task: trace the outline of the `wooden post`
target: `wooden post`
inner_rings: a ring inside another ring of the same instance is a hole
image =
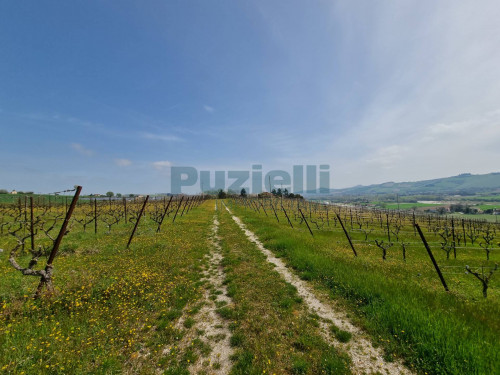
[[[178,212],[182,203],[184,196],[182,196],[177,208],[176,212],[173,219],[173,223],[174,223]]]
[[[310,226],[309,226],[307,221],[301,209],[299,207],[299,211],[302,217],[305,222],[308,229],[311,235],[312,236],[314,237],[312,230],[310,228]]]
[[[30,224],[31,244],[31,250],[33,251],[35,250],[34,227],[34,215],[33,202],[33,198],[34,197],[30,196]]]
[[[123,201],[124,209],[124,213],[125,225],[127,222],[127,208],[126,199],[124,196]]]
[[[260,205],[262,208],[266,216],[268,216],[268,215],[262,203],[262,202],[259,201]]]
[[[463,235],[464,242],[464,246],[466,246],[466,237],[465,226],[464,219],[461,220],[462,225]]]
[[[183,209],[180,216],[182,217],[187,205],[189,204],[190,198],[189,196],[185,203],[183,207]]]
[[[79,198],[82,187],[78,185],[74,196],[61,228],[54,244],[45,267],[45,272],[49,275],[51,274],[52,264],[56,256],[64,235],[66,234],[67,226],[71,218],[74,209]],[[42,278],[38,286],[37,290],[35,294],[35,298],[38,298],[40,295],[43,287],[45,283],[50,282],[50,278],[49,280]]]
[[[454,258],[455,260],[457,255],[456,250],[456,244],[455,231],[454,220],[452,216],[451,220],[452,230],[452,236],[453,242],[452,242],[454,254]]]
[[[174,196],[171,196],[169,201],[165,209],[159,224],[158,223],[157,233],[160,232],[161,226],[166,215],[168,211],[168,209],[172,201],[173,197]]]
[[[352,250],[353,250],[354,256],[357,256],[357,253],[353,245],[349,235],[344,226],[339,214],[336,214],[337,218],[340,223],[343,230],[347,238]]]
[[[131,242],[138,226],[140,220],[142,216],[147,203],[149,198],[149,195],[147,195],[143,205],[139,214],[133,230],[127,244],[127,249],[128,249]]]
[[[286,217],[290,226],[291,226],[292,229],[293,227],[293,226],[290,220],[284,207],[283,206],[282,204],[282,210],[283,210]]]
[[[390,214],[386,213],[386,221],[387,231],[389,244],[391,241],[390,235],[389,220],[389,215]]]
[[[428,244],[418,224],[415,224],[415,225],[423,243],[434,266],[443,286],[445,290],[445,291],[449,291],[448,287],[436,261]]]
[[[97,216],[98,218],[97,211],[97,200],[95,197],[94,202],[94,221],[95,233],[96,235],[98,231],[98,227]]]
[[[271,201],[270,203],[272,208],[274,212],[276,218],[279,224],[279,219],[277,215],[276,211],[273,204],[272,203]]]

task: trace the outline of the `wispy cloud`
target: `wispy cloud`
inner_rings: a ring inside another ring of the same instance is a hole
[[[157,161],[152,163],[153,167],[158,170],[163,170],[172,166],[172,163],[169,161]]]
[[[78,143],[71,143],[71,145],[72,149],[76,151],[82,155],[87,156],[89,157],[94,155],[95,153],[94,151],[86,148],[82,145]]]
[[[183,139],[177,136],[173,135],[163,134],[143,133],[142,134],[143,138],[152,140],[168,142],[174,142],[183,141]]]
[[[124,159],[119,158],[115,159],[114,160],[115,164],[121,167],[126,167],[131,165],[132,163],[132,161],[128,159]]]
[[[210,113],[212,113],[216,110],[214,108],[208,105],[204,105],[203,107],[205,110],[206,111]]]

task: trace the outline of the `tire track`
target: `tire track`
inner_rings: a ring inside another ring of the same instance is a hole
[[[233,303],[227,295],[227,289],[224,284],[225,274],[222,265],[223,257],[218,235],[219,223],[215,214],[213,220],[212,232],[209,238],[211,249],[210,253],[205,256],[208,262],[206,267],[202,272],[202,276],[200,280],[205,282],[205,290],[202,297],[202,307],[192,318],[194,323],[188,330],[178,346],[184,352],[192,346],[196,345],[199,356],[188,368],[190,374],[228,375],[232,366],[231,356],[233,352],[230,342],[231,333],[228,327],[228,322],[217,313],[217,309],[222,306],[229,306]],[[188,318],[184,314],[175,325],[176,329],[181,330]],[[164,355],[169,355],[171,348],[164,350]]]
[[[272,263],[275,267],[276,271],[288,282],[297,288],[298,294],[302,297],[309,308],[321,318],[320,323],[321,333],[328,342],[336,347],[341,349],[348,353],[352,362],[352,366],[351,370],[356,374],[363,374],[378,373],[394,375],[401,374],[414,374],[399,361],[389,362],[384,360],[384,354],[381,349],[373,347],[372,343],[363,336],[363,332],[349,321],[344,313],[333,309],[328,305],[319,300],[314,293],[311,287],[288,269],[283,261],[275,256],[270,250],[266,249],[254,233],[247,229],[240,219],[232,214],[231,210],[224,204],[224,206],[233,219],[251,242],[253,242],[266,257],[268,262]],[[330,332],[329,323],[332,323],[340,329],[348,332],[352,334],[352,339],[347,343],[340,343]]]
[[[195,325],[196,330],[203,331],[200,339],[210,346],[212,349],[208,355],[202,356],[189,368],[191,374],[196,374],[202,372],[208,374],[227,374],[230,372],[232,363],[230,357],[233,353],[230,343],[230,338],[231,334],[226,320],[221,317],[217,312],[218,306],[226,306],[232,303],[231,299],[227,295],[227,287],[224,285],[225,275],[222,265],[223,256],[219,241],[218,233],[219,223],[215,215],[210,240],[213,249],[208,256],[208,268],[203,271],[204,275],[203,279],[207,281],[211,289],[207,288],[204,295],[205,303],[196,317],[197,322]]]

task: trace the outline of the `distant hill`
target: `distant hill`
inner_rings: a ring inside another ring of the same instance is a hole
[[[368,195],[385,194],[414,195],[435,194],[458,195],[471,195],[479,193],[500,193],[500,172],[480,175],[475,175],[468,173],[461,174],[457,176],[428,180],[412,182],[399,182],[401,183],[389,182],[365,186],[358,186],[342,189],[331,189],[330,195],[336,196],[349,195]]]

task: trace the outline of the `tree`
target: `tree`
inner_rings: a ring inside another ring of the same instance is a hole
[[[279,187],[276,193],[276,195],[281,197],[282,195],[282,189],[280,188]]]
[[[106,194],[107,197],[113,197],[114,195],[115,194],[111,191],[108,191]]]
[[[116,196],[116,197],[121,198],[122,196],[122,194],[121,193],[117,193]]]
[[[275,195],[276,197],[277,193],[276,189],[272,189],[271,194]]]
[[[227,194],[221,189],[219,189],[218,192],[217,197],[220,199],[225,199]]]
[[[288,198],[290,194],[289,195],[289,191],[285,188],[283,192],[284,197],[287,197]]]
[[[0,189],[0,194],[6,194],[9,192],[5,189]]]
[[[246,192],[245,188],[242,188],[240,194],[240,196],[245,197],[247,196],[247,192]]]

